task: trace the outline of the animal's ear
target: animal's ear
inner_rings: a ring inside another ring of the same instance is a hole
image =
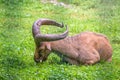
[[[51,48],[50,44],[47,44],[46,47],[46,49],[50,50],[51,52]]]

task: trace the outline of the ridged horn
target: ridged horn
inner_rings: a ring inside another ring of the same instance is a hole
[[[39,20],[35,21],[32,27],[32,30],[33,36],[35,40],[35,41],[37,44],[41,42],[48,41],[53,41],[63,39],[66,37],[67,37],[68,33],[68,29],[66,25],[66,31],[64,33],[60,34],[41,34],[40,29],[41,26],[44,25],[51,25],[63,28],[64,26],[63,22],[62,24],[57,22],[53,20],[47,19],[37,19]]]

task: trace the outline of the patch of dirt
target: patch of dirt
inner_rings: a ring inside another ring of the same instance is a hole
[[[56,0],[41,0],[41,2],[45,4],[46,3],[52,3],[54,5],[62,6],[66,8],[71,8],[71,5],[63,3],[64,2],[59,2]]]

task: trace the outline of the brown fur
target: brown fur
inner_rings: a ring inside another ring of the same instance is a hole
[[[67,37],[63,39],[55,41],[42,42],[38,45],[36,46],[35,55],[34,53],[34,58],[36,62],[40,62],[45,61],[50,53],[51,52],[53,51],[60,55],[61,55],[65,56],[63,57],[64,61],[68,62],[68,63],[77,65],[82,64],[87,65],[94,64],[101,60],[110,61],[112,60],[112,48],[107,37],[102,34],[100,34],[92,32],[83,32],[75,36],[71,37]]]

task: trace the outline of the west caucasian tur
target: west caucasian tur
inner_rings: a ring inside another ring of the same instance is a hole
[[[74,36],[70,37],[66,37],[68,36],[68,30],[66,25],[66,31],[64,33],[58,34],[42,34],[40,31],[40,27],[43,25],[51,25],[63,28],[64,26],[64,24],[59,23],[53,20],[47,19],[37,19],[39,20],[35,21],[32,27],[32,30],[33,36],[35,43],[35,47],[34,58],[35,62],[41,62],[45,61],[50,53],[51,52],[53,52],[59,55],[62,59],[63,60],[68,63],[77,65],[81,64],[88,65],[94,64],[102,60],[110,62],[112,59],[112,48],[109,41],[105,35],[97,33],[91,32],[83,32]]]

